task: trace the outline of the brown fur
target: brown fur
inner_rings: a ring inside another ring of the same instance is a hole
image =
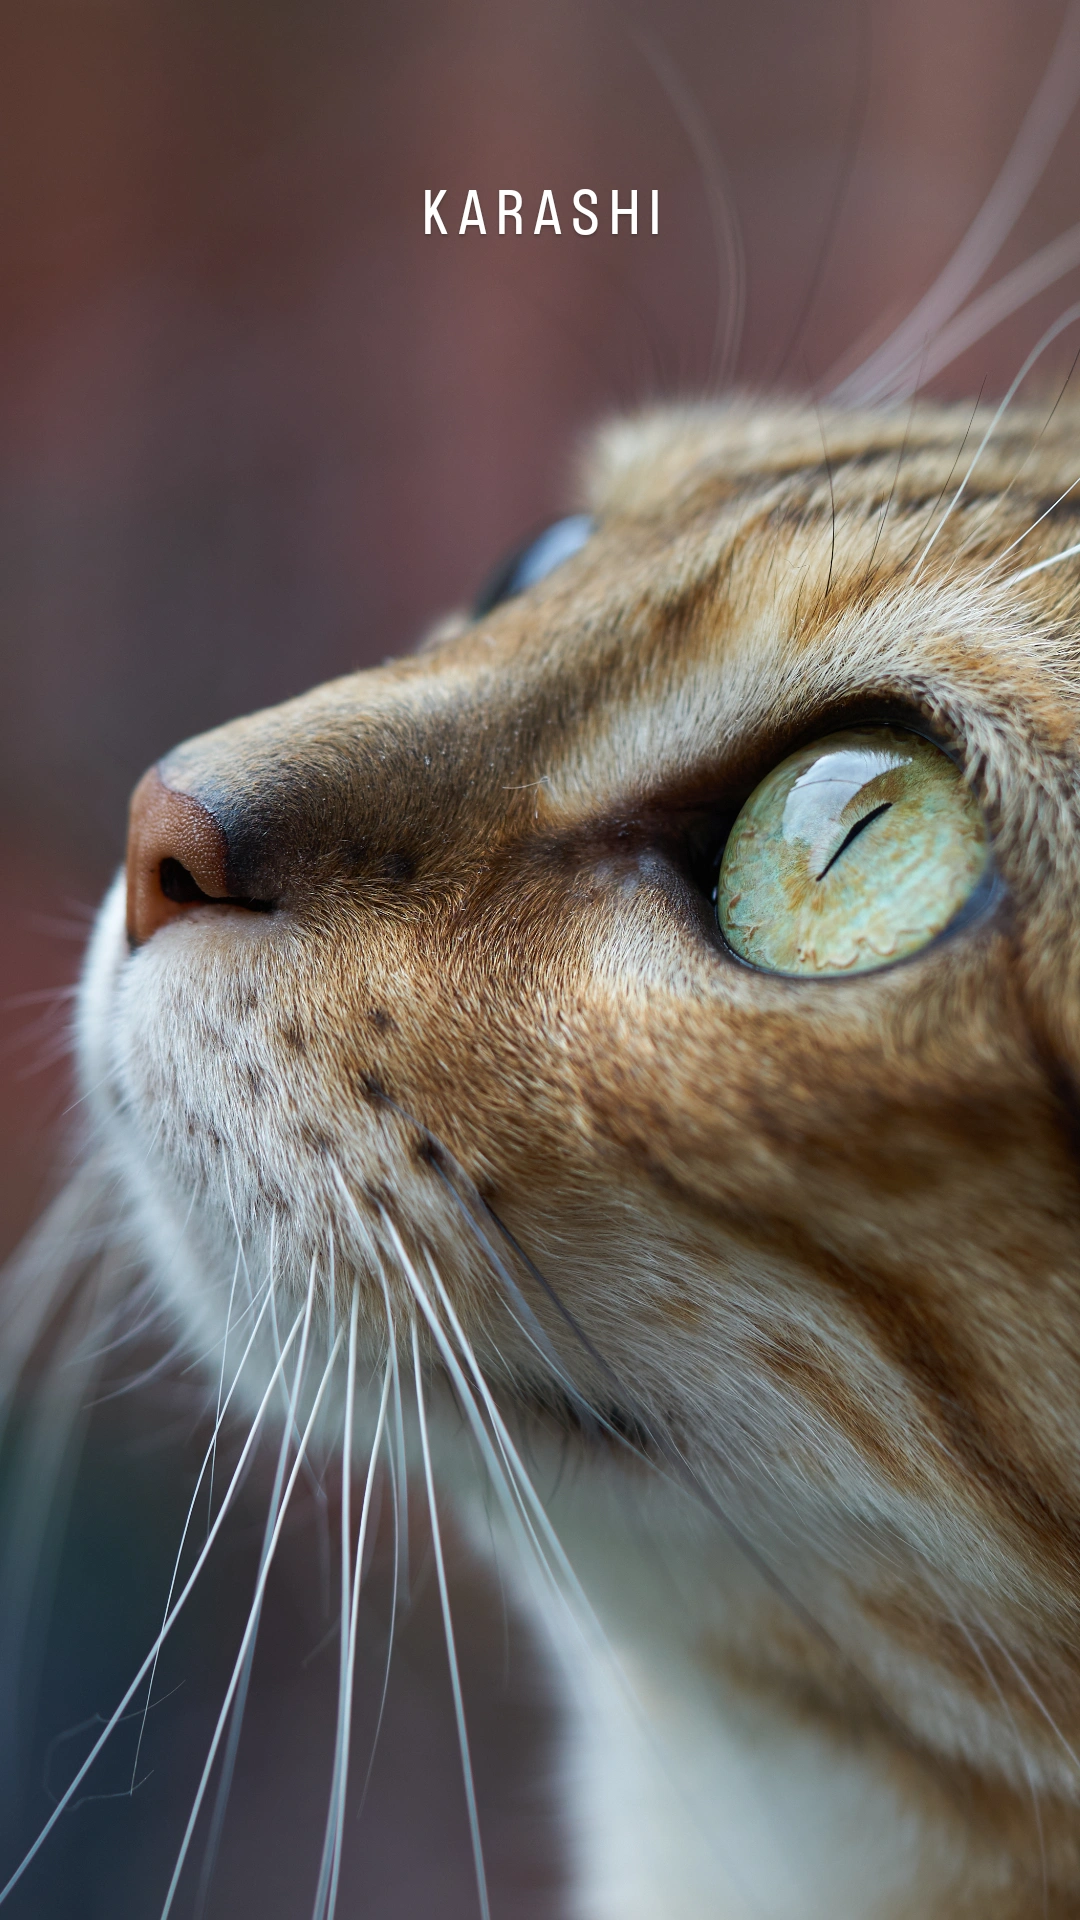
[[[1009,579],[1078,537],[1075,496],[1026,531],[1077,474],[1080,418],[1011,413],[996,433],[920,564],[990,416],[924,407],[902,418],[738,404],[653,414],[600,436],[586,485],[599,528],[584,550],[530,592],[406,659],[209,734],[167,757],[162,777],[215,812],[230,838],[233,893],[279,904],[269,918],[213,905],[187,912],[116,969],[123,1048],[111,1054],[101,1125],[152,1134],[154,1168],[178,1210],[196,1193],[203,1244],[224,1235],[223,1157],[246,1220],[277,1216],[283,1287],[300,1288],[314,1247],[333,1229],[342,1302],[359,1270],[375,1339],[382,1310],[369,1259],[329,1169],[339,1166],[385,1254],[380,1207],[434,1254],[506,1404],[534,1405],[544,1384],[434,1172],[415,1119],[459,1161],[588,1333],[583,1350],[541,1292],[530,1302],[582,1391],[610,1406],[615,1377],[648,1431],[664,1431],[823,1625],[826,1642],[771,1603],[749,1645],[743,1620],[702,1631],[702,1660],[891,1755],[903,1793],[952,1822],[968,1866],[943,1904],[913,1891],[911,1911],[1021,1917],[1043,1898],[1032,1790],[1040,1803],[1051,1915],[1080,1911],[1080,1746],[1080,626],[1080,563]],[[724,950],[692,854],[788,750],[844,722],[912,718],[958,755],[990,825],[1001,892],[982,917],[902,964],[851,980],[792,981],[745,969]]]

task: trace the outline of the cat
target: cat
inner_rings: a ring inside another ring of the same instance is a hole
[[[351,1451],[357,1572],[375,1476],[391,1465],[427,1493],[454,1664],[438,1515],[448,1501],[532,1618],[562,1695],[562,1806],[572,1868],[569,1911],[583,1920],[939,1920],[1080,1912],[1080,991],[1075,930],[1080,882],[1075,411],[918,406],[877,410],[738,400],[653,411],[609,426],[592,444],[578,510],[510,560],[469,615],[445,622],[417,653],[186,742],[147,774],[133,797],[127,867],[103,905],[85,966],[76,1030],[88,1125],[85,1171],[61,1208],[82,1222],[95,1195],[192,1355],[209,1353],[246,1458],[263,1433],[285,1437],[277,1532],[304,1452]],[[332,1913],[347,1796],[348,1646],[357,1624],[355,1583],[342,1610],[343,1715],[316,1912]],[[3,1353],[9,1370],[30,1349],[70,1283],[22,1280]],[[199,1794],[205,1795],[243,1676],[243,1646]],[[471,1802],[480,1909],[486,1912],[480,1828]],[[145,1685],[153,1649],[116,1713]]]

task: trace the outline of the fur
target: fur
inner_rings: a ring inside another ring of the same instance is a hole
[[[452,621],[419,653],[207,734],[165,758],[160,778],[210,811],[229,841],[228,896],[189,904],[130,951],[121,882],[104,906],[84,975],[78,1042],[94,1142],[128,1236],[195,1353],[219,1344],[240,1244],[251,1276],[271,1274],[277,1321],[292,1324],[318,1262],[313,1323],[325,1345],[359,1302],[359,1347],[379,1366],[391,1317],[405,1369],[414,1318],[431,1399],[436,1479],[485,1536],[476,1463],[447,1351],[477,1356],[472,1390],[495,1437],[528,1428],[537,1484],[559,1542],[553,1578],[537,1573],[509,1501],[502,1552],[565,1680],[567,1801],[580,1920],[781,1920],[1007,1920],[1080,1912],[1080,1103],[1079,561],[1037,567],[1076,541],[1078,415],[936,409],[862,413],[735,401],[617,422],[594,442],[582,484],[594,536],[546,580],[477,621]],[[788,980],[745,968],[723,946],[708,897],[709,862],[741,800],[797,744],[873,718],[920,726],[957,757],[992,831],[996,883],[983,909],[908,961],[854,979]],[[267,1322],[237,1389],[254,1410],[275,1365]],[[369,1448],[379,1395],[357,1417]],[[336,1384],[319,1417],[341,1427]]]

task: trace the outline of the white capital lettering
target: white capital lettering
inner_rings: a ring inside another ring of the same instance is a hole
[[[543,190],[539,210],[533,234],[539,234],[543,227],[552,227],[556,233],[561,234],[561,230],[555,206],[552,190]],[[546,214],[545,208],[549,209]]]
[[[522,219],[521,215],[522,195],[515,190],[499,190],[499,234],[504,234],[506,230],[505,221],[512,218],[516,224],[516,232],[519,236],[522,231]]]
[[[611,197],[612,207],[612,223],[611,230],[613,235],[618,234],[618,224],[620,217],[629,217],[631,221],[631,231],[632,235],[637,235],[637,190],[632,190],[629,207],[620,207],[618,203],[617,190],[613,188]]]
[[[584,215],[589,224],[582,224],[576,216],[573,222],[574,230],[579,234],[584,235],[596,233],[598,225],[597,215],[593,210],[597,202],[597,195],[593,189],[579,189],[574,196],[574,205],[576,212]],[[590,206],[585,205],[586,201],[591,202]]]
[[[651,196],[652,212],[652,218],[651,231],[653,235],[658,235],[659,229],[659,218],[658,205],[659,199],[658,190],[654,189]]]
[[[438,211],[438,207],[446,192],[444,187],[433,200],[432,190],[425,190],[425,234],[431,234],[433,220],[441,233],[445,235],[447,230]]]
[[[463,234],[468,227],[476,227],[481,233],[486,234],[486,230],[480,206],[477,190],[469,189],[467,194],[461,222],[459,228],[459,234]]]

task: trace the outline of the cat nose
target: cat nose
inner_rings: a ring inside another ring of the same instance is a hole
[[[140,945],[163,925],[196,907],[212,902],[224,904],[230,901],[227,873],[228,844],[223,828],[200,801],[165,784],[156,768],[151,768],[135,787],[130,805],[126,866],[128,935],[133,945]]]

